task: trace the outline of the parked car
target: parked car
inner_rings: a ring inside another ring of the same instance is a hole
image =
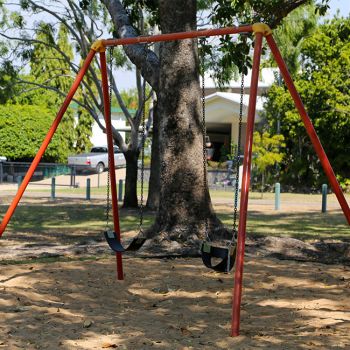
[[[94,171],[97,173],[101,173],[108,168],[108,151],[106,146],[98,146],[91,149],[90,153],[85,153],[77,155],[73,155],[68,157],[68,165],[75,166],[76,170],[81,171],[87,170]],[[126,164],[125,158],[123,154],[116,145],[114,147],[114,153],[115,167],[124,167]]]

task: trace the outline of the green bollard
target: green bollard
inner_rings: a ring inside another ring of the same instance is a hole
[[[0,162],[0,184],[3,183],[3,165],[1,159]]]
[[[18,176],[17,179],[18,188],[19,188],[22,182],[22,176]]]
[[[55,191],[56,180],[55,177],[52,177],[51,184],[51,199],[55,199],[56,198]]]
[[[328,188],[327,184],[323,184],[322,187],[322,213],[325,213],[327,210],[327,196]]]
[[[122,201],[123,199],[123,189],[124,185],[123,180],[119,180],[118,196],[118,201]]]
[[[86,185],[86,200],[90,200],[91,198],[91,181],[88,177]]]
[[[276,183],[275,186],[275,210],[280,210],[280,183]]]

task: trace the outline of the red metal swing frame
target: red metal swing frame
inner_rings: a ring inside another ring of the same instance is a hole
[[[289,91],[299,112],[310,139],[346,218],[350,226],[350,209],[319,139],[294,84],[274,39],[270,28],[261,22],[251,25],[166,34],[151,36],[144,36],[131,38],[100,40],[94,43],[62,105],[40,148],[30,166],[23,180],[0,225],[0,237],[1,237],[17,206],[30,180],[54,134],[75,93],[88,69],[95,54],[99,52],[100,58],[106,129],[109,156],[114,230],[120,239],[119,218],[114,165],[112,129],[110,117],[110,105],[107,68],[105,51],[107,47],[113,46],[176,40],[254,32],[255,40],[248,112],[246,134],[240,204],[238,236],[232,306],[231,336],[238,336],[240,327],[240,313],[242,293],[243,271],[246,231],[246,227],[252,155],[253,134],[260,62],[263,38],[265,38],[271,50]],[[116,252],[117,268],[117,280],[123,280],[122,255]]]

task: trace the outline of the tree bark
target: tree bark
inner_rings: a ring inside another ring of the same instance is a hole
[[[158,210],[159,206],[160,181],[160,176],[159,172],[160,166],[159,141],[159,111],[157,102],[155,102],[153,109],[153,132],[152,139],[151,160],[149,186],[147,201],[146,208],[152,210]]]
[[[127,150],[124,154],[126,161],[126,170],[125,187],[125,191],[123,203],[123,207],[130,208],[138,208],[137,187],[138,163],[138,157],[139,153],[134,150]]]
[[[137,44],[133,45],[126,45],[123,47],[128,57],[136,66],[141,71],[142,75],[156,92],[158,90],[159,74],[159,61],[157,55],[152,51],[148,49],[145,44]],[[114,25],[120,38],[133,37],[138,35],[136,30],[130,23],[128,14],[120,0],[100,0],[106,7],[111,16]]]

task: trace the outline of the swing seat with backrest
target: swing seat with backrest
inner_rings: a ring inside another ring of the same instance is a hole
[[[210,241],[208,233],[208,220],[205,221],[205,232],[206,240],[202,242],[200,250],[203,263],[205,266],[218,272],[222,272],[227,273],[231,271],[234,265],[235,261],[236,247],[235,243],[237,232],[237,217],[238,205],[239,183],[239,169],[241,161],[240,146],[241,142],[243,109],[244,81],[244,60],[242,61],[241,76],[240,103],[239,115],[238,144],[235,149],[235,166],[236,174],[234,184],[234,200],[233,233],[231,242],[225,247],[219,246]],[[202,46],[205,45],[205,39],[202,39],[201,71],[202,85],[202,120],[203,142],[203,159],[204,189],[207,185],[207,145],[209,138],[206,134],[205,113],[205,86],[204,65],[205,51]],[[219,262],[214,263],[214,260],[219,260]]]
[[[145,107],[146,99],[146,83],[145,79],[143,83],[142,100],[142,110],[141,123],[142,127],[141,136],[141,192],[139,222],[139,231],[138,235],[134,238],[132,240],[128,246],[124,247],[121,242],[120,236],[113,230],[108,229],[109,216],[110,206],[110,173],[111,165],[109,168],[107,183],[107,196],[106,219],[106,224],[107,228],[104,232],[104,236],[109,246],[114,252],[119,253],[123,253],[129,251],[136,251],[140,249],[148,238],[143,237],[143,232],[142,228],[143,222],[143,207],[144,209],[143,201],[144,173],[145,142],[146,137],[145,133],[146,127],[146,121],[145,123],[146,115]],[[113,46],[110,49],[110,74],[111,74],[109,86],[109,93],[110,103],[111,105],[112,87],[113,57]],[[111,120],[111,109],[109,109],[109,120]],[[108,158],[109,163],[111,158]]]
[[[206,241],[203,241],[201,247],[201,252],[202,260],[205,266],[218,272],[223,272],[227,273],[232,270],[235,260],[235,253],[236,251],[235,246],[231,245],[227,247],[221,247],[215,246]],[[214,265],[213,261],[216,257],[216,259],[220,259],[222,260]]]
[[[136,251],[140,249],[143,245],[147,239],[139,236],[135,237],[128,246],[128,247],[124,248],[120,240],[115,232],[110,230],[105,230],[104,233],[105,238],[108,244],[112,250],[118,253],[123,253],[129,251]]]

